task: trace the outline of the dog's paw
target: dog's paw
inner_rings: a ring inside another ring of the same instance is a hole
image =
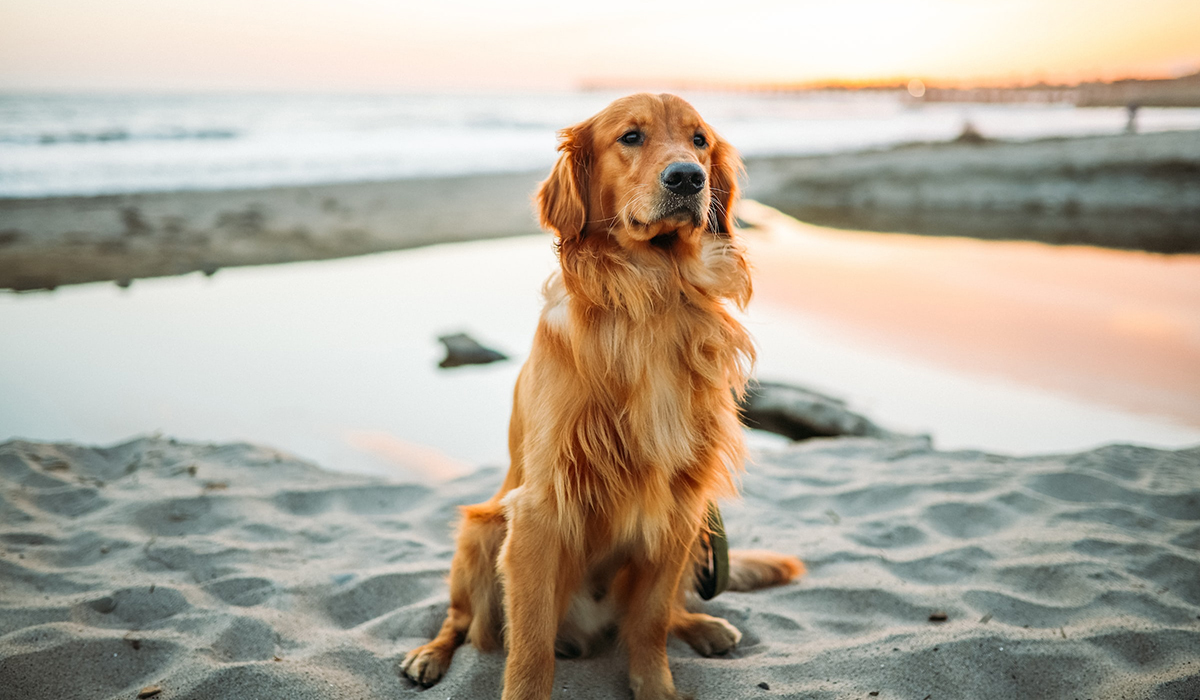
[[[707,657],[726,654],[740,642],[742,635],[738,629],[724,619],[700,614],[693,614],[686,624],[676,627],[673,632],[692,647],[699,654]]]
[[[441,650],[431,645],[424,645],[409,652],[399,666],[399,670],[412,681],[425,687],[432,686],[442,678],[449,666],[449,660]]]

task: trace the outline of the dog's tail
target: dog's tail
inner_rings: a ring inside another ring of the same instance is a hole
[[[729,555],[730,570],[727,590],[744,592],[786,583],[805,574],[805,568],[802,562],[794,557],[763,550],[730,550]]]

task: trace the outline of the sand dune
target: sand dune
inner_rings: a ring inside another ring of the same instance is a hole
[[[811,572],[798,584],[752,594],[725,593],[704,608],[731,620],[746,636],[729,658],[703,659],[675,640],[669,651],[678,687],[701,698],[1196,698],[1200,690],[1200,448],[1175,452],[1116,446],[1071,456],[1011,458],[971,452],[937,453],[923,439],[840,439],[806,442],[782,451],[758,454],[744,480],[744,500],[724,506],[733,546],[771,548],[800,554]],[[13,441],[0,446],[0,691],[3,698],[133,698],[145,686],[161,686],[164,699],[409,697],[498,698],[503,656],[461,649],[446,679],[432,690],[420,691],[397,676],[394,666],[407,650],[432,635],[444,612],[454,506],[483,499],[498,485],[503,473],[494,467],[436,486],[330,473],[273,450],[249,445],[196,445],[146,437],[110,449]],[[611,650],[591,660],[559,662],[555,698],[627,698],[622,651]]]

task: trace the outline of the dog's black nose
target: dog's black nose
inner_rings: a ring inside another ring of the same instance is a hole
[[[685,195],[693,195],[701,191],[705,185],[706,177],[705,171],[698,163],[690,162],[676,162],[665,168],[660,177],[661,184],[674,194]]]

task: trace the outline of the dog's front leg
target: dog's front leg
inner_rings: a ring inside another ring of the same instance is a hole
[[[630,684],[635,700],[676,700],[676,694],[667,659],[666,644],[676,590],[688,559],[688,547],[666,545],[660,557],[652,561],[646,558],[635,559],[628,570],[629,584],[625,592],[624,615],[621,632],[629,653],[629,668]],[[688,541],[681,537],[676,541]]]
[[[509,530],[500,561],[504,576],[508,656],[504,681],[503,700],[546,700],[551,697],[555,666],[554,645],[558,627],[573,587],[570,562],[564,561],[564,548],[557,522],[540,509],[526,509],[516,502],[510,506]]]

